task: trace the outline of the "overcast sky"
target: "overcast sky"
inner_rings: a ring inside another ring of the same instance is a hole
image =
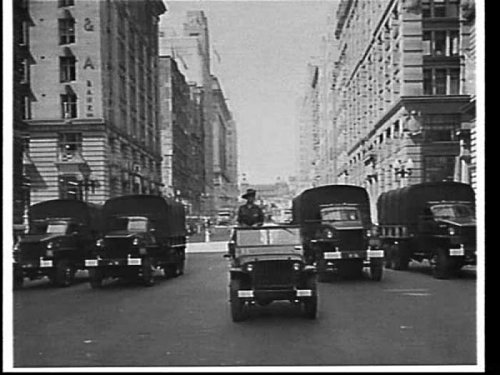
[[[295,149],[294,145],[297,98],[303,95],[307,64],[314,57],[319,55],[321,38],[326,32],[327,15],[337,4],[336,0],[254,1],[245,0],[235,1],[222,1],[203,0],[199,1],[165,1],[168,11],[162,18],[162,27],[169,23],[179,31],[187,10],[203,10],[207,16],[211,49],[211,70],[219,79],[236,123],[238,135],[239,158],[239,174],[245,173],[250,183],[265,183],[274,182],[278,176],[282,178],[295,174]]]

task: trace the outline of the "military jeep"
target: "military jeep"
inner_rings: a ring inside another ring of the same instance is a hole
[[[299,227],[291,226],[273,226],[267,225],[258,227],[235,227],[229,243],[229,253],[224,256],[231,258],[229,293],[232,319],[235,322],[243,321],[248,317],[249,309],[257,305],[264,306],[274,301],[282,300],[289,301],[300,308],[304,317],[314,320],[317,316],[317,308],[318,294],[316,284],[316,270],[314,266],[305,264],[302,250]]]

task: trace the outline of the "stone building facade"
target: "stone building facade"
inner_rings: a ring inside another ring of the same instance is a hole
[[[460,154],[460,141],[458,135],[461,128],[463,107],[471,101],[471,93],[465,89],[465,42],[469,37],[469,31],[463,27],[464,22],[460,0],[396,0],[364,1],[342,0],[337,11],[337,20],[334,33],[339,54],[332,74],[328,75],[334,106],[332,121],[336,142],[330,146],[336,168],[335,182],[364,186],[369,191],[373,206],[381,193],[394,188],[426,181],[453,180],[457,158]]]
[[[34,63],[31,67],[31,89],[36,101],[31,102],[30,117],[27,121],[29,129],[29,155],[32,162],[31,183],[31,203],[56,198],[76,198],[101,203],[110,197],[134,193],[160,194],[161,188],[158,113],[158,30],[159,16],[167,10],[162,1],[85,1],[63,0],[53,1],[31,0],[30,11],[34,25],[30,29],[31,51]]]

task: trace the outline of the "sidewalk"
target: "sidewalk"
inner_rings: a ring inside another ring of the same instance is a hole
[[[219,252],[227,252],[227,247],[228,241],[215,241],[213,242],[201,242],[187,243],[186,253],[198,253]]]

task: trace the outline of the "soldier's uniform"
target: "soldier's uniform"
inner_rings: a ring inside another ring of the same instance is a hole
[[[237,220],[239,225],[244,225],[251,226],[257,224],[262,224],[264,221],[264,216],[263,212],[260,207],[252,203],[253,204],[246,204],[239,207]]]

